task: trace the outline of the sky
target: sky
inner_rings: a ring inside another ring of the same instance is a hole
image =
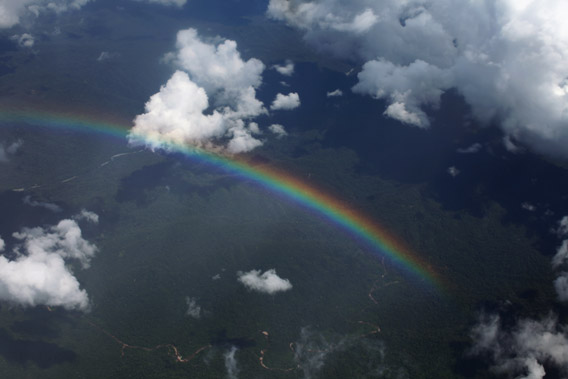
[[[467,122],[449,126],[459,130],[474,126],[498,135],[498,147],[479,139],[457,149],[455,153],[472,161],[467,168],[448,161],[443,174],[456,182],[473,171],[485,169],[482,154],[504,150],[504,160],[522,159],[549,162],[565,175],[568,148],[568,3],[561,0],[387,0],[383,1],[361,0],[266,0],[258,16],[299,37],[307,49],[325,65],[335,61],[350,69],[339,74],[354,80],[352,86],[326,88],[321,99],[332,101],[350,96],[361,102],[372,102],[377,122],[385,119],[403,130],[421,130],[425,144],[438,132],[438,115],[455,111],[445,108],[449,96],[459,97],[464,104]],[[310,110],[310,100],[293,85],[303,61],[288,58],[269,63],[260,52],[240,44],[229,34],[188,25],[171,36],[172,49],[154,59],[164,66],[167,78],[139,105],[127,135],[129,147],[167,155],[178,145],[195,147],[232,160],[273,144],[293,144],[294,117]],[[93,303],[75,275],[73,270],[87,270],[100,252],[96,244],[83,237],[82,227],[99,223],[99,215],[85,208],[75,214],[61,217],[55,223],[24,227],[0,238],[0,301],[25,307],[47,306],[88,313]],[[565,322],[565,304],[568,300],[568,216],[550,206],[543,211],[554,221],[542,226],[554,242],[555,250],[546,252],[554,280],[550,284],[558,301],[536,316],[515,315],[512,322],[497,310],[477,312],[475,325],[469,327],[467,355],[481,358],[492,374],[521,378],[544,378],[548,369],[568,376],[568,326]],[[3,0],[0,4],[0,33],[18,49],[31,52],[42,47],[43,36],[33,27],[46,19],[72,14],[79,16],[98,0]],[[251,267],[237,272],[232,282],[252,294],[276,297],[299,290],[296,284],[276,267]],[[133,6],[137,3],[179,13],[191,6],[192,0],[124,0]],[[0,140],[0,164],[9,165],[26,147],[26,140]],[[227,346],[223,356],[227,377],[236,378],[241,371],[238,360],[242,350],[235,346]],[[187,296],[183,305],[187,316],[196,320],[206,317],[208,310],[199,297]],[[60,214],[60,205],[27,196],[24,205]],[[95,60],[102,65],[121,59],[121,52],[102,50]],[[518,206],[527,212],[541,212],[542,205],[524,202]],[[304,366],[304,377],[311,377],[311,365]],[[265,93],[267,86],[278,90],[268,98]],[[316,366],[323,365],[323,355],[311,362]],[[298,348],[295,360],[303,359]]]

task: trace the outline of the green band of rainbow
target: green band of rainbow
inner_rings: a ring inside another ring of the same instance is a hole
[[[274,193],[281,195],[317,213],[346,231],[359,240],[371,246],[375,252],[434,288],[441,289],[441,280],[432,267],[408,248],[383,226],[367,217],[361,212],[336,198],[326,194],[312,185],[268,165],[252,165],[243,159],[236,157],[227,157],[181,145],[168,145],[169,150],[182,154],[190,159],[211,165],[241,176],[258,184]],[[26,110],[13,111],[0,109],[0,122],[8,122],[28,124],[58,129],[69,129],[74,131],[93,132],[125,139],[129,131],[129,126],[120,123],[97,120],[91,117]]]

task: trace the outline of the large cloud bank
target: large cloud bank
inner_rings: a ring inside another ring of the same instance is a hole
[[[371,2],[367,0],[354,0],[347,2],[332,0],[307,1],[293,0],[270,0],[267,12],[269,16],[304,31],[307,42],[327,52],[365,64],[353,91],[386,100],[387,106],[384,114],[402,122],[424,128],[431,124],[424,108],[439,106],[441,94],[451,88],[457,89],[471,106],[474,115],[482,123],[498,122],[509,137],[538,151],[555,156],[568,157],[568,70],[568,4],[563,0],[513,0],[479,1],[419,0]]]
[[[89,300],[86,291],[80,288],[80,284],[66,263],[71,260],[78,261],[83,269],[88,268],[97,250],[96,246],[83,239],[80,227],[74,219],[64,219],[54,226],[48,227],[24,228],[19,232],[13,233],[13,236],[18,242],[8,255],[14,257],[10,259],[5,255],[0,257],[0,300],[24,306],[34,306],[38,305],[55,306],[84,311],[89,309]],[[5,242],[0,239],[0,251],[5,250]]]
[[[262,102],[256,98],[256,89],[262,82],[262,73],[266,66],[258,59],[252,58],[246,61],[241,58],[236,42],[229,40],[207,42],[200,38],[194,28],[177,32],[177,51],[167,55],[166,60],[171,61],[178,69],[164,86],[146,103],[145,113],[136,117],[129,138],[131,143],[146,145],[153,149],[166,148],[171,144],[181,144],[216,150],[223,150],[233,153],[248,151],[263,143],[252,135],[257,132],[257,124],[250,122],[255,117],[268,112]]]
[[[283,292],[292,289],[292,285],[288,279],[283,279],[279,277],[274,269],[270,269],[263,273],[259,270],[253,270],[244,273],[240,272],[238,274],[238,279],[247,289],[263,293],[274,294],[278,292]]]
[[[471,353],[488,356],[492,362],[492,371],[501,374],[506,374],[512,377],[530,379],[544,378],[546,374],[545,366],[552,367],[559,372],[562,377],[568,377],[568,336],[566,328],[558,324],[557,320],[554,316],[549,316],[539,321],[527,319],[519,321],[517,325],[510,329],[504,328],[500,317],[496,315],[484,315],[477,326],[472,331],[472,336],[474,343]]]

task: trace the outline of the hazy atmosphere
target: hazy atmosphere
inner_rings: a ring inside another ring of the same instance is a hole
[[[568,25],[568,5],[559,0],[490,1],[420,0],[0,0],[0,377],[17,378],[568,378]]]

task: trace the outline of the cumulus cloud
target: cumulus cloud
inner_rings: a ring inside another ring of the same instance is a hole
[[[294,64],[291,60],[287,60],[284,65],[273,65],[272,68],[282,75],[287,76],[291,76],[294,72]]]
[[[288,134],[283,126],[279,124],[273,124],[268,127],[270,131],[276,135],[278,137],[276,138],[281,138],[287,136]]]
[[[20,148],[23,144],[23,141],[19,140],[7,145],[3,144],[5,143],[0,142],[0,162],[4,162],[4,163],[9,161],[11,156],[13,156]]]
[[[185,300],[188,308],[186,311],[186,315],[187,315],[193,318],[198,319],[200,318],[202,314],[202,309],[200,308],[202,307],[197,304],[197,300],[196,298],[186,297]]]
[[[32,198],[28,195],[23,198],[23,203],[32,207],[38,207],[46,209],[56,213],[62,211],[62,209],[56,204],[47,202],[43,202],[30,199]]]
[[[181,144],[216,150],[225,150],[231,153],[238,153],[248,151],[263,144],[252,136],[258,132],[258,125],[249,123],[249,127],[244,127],[247,121],[267,112],[262,102],[256,98],[256,89],[262,82],[261,75],[264,69],[263,63],[254,58],[245,61],[241,59],[236,43],[230,40],[204,42],[198,35],[196,29],[187,29],[177,33],[177,51],[168,55],[167,59],[179,68],[168,81],[145,105],[145,113],[136,117],[129,138],[131,143],[137,145],[146,145],[153,149],[167,148],[169,144]]]
[[[75,220],[69,219],[64,219],[54,226],[48,227],[24,228],[19,232],[13,233],[13,237],[19,242],[12,248],[13,259],[9,259],[5,256],[0,256],[0,300],[24,306],[46,305],[51,306],[61,306],[67,309],[88,310],[89,304],[88,296],[85,290],[80,288],[79,283],[66,263],[70,260],[77,260],[83,269],[88,268],[97,250],[96,246],[82,238],[81,229]]]
[[[564,216],[558,223],[558,228],[556,229],[556,233],[558,237],[562,238],[563,237],[568,236],[568,216]]]
[[[234,346],[232,346],[224,355],[224,361],[227,372],[227,377],[230,379],[234,379],[238,378],[239,370],[237,365],[237,361],[235,355],[238,350],[238,348]]]
[[[269,108],[272,110],[291,110],[296,108],[300,106],[300,99],[298,93],[293,92],[286,95],[280,93],[279,92]]]
[[[48,11],[59,13],[69,10],[80,8],[89,2],[89,0],[3,0],[0,4],[0,28],[9,28],[19,23],[22,17],[37,17],[42,13]]]
[[[279,292],[284,292],[292,289],[292,285],[288,279],[283,279],[279,277],[274,269],[270,269],[263,273],[259,270],[253,270],[244,273],[242,272],[238,272],[238,281],[242,283],[247,289],[263,293],[272,294]]]
[[[355,34],[361,34],[367,32],[378,20],[378,18],[370,7],[356,13],[345,8],[346,13],[334,13],[329,11],[328,3],[322,2],[304,2],[284,0],[271,0],[268,7],[268,15],[276,19],[283,20],[294,26],[304,29],[328,30],[328,29],[347,32]]]
[[[341,89],[337,89],[332,91],[327,92],[327,97],[338,97],[343,96],[343,91],[339,90]]]
[[[5,242],[0,236],[0,252],[3,252],[5,248]]]
[[[11,40],[16,42],[20,47],[30,48],[33,47],[33,46],[35,42],[34,38],[31,34],[27,33],[24,33],[20,35],[14,35],[10,37]]]
[[[95,224],[98,224],[99,220],[99,216],[95,213],[82,208],[81,212],[73,217],[76,220],[85,220]]]
[[[469,104],[478,121],[488,124],[497,122],[511,141],[528,146],[534,150],[554,156],[568,157],[568,80],[568,31],[565,20],[568,15],[568,6],[564,0],[536,1],[498,0],[490,4],[483,1],[457,2],[449,0],[420,0],[371,2],[364,0],[341,2],[334,0],[270,0],[266,14],[303,31],[306,41],[319,49],[364,65],[354,91],[387,101],[385,114],[407,124],[428,128],[430,121],[425,109],[438,106],[441,94],[451,88],[457,89]]]
[[[363,69],[358,75],[359,81],[353,88],[353,92],[370,95],[377,99],[387,99],[390,104],[385,111],[384,114],[401,122],[425,128],[431,125],[426,114],[422,109],[422,105],[427,105],[438,108],[442,93],[452,85],[448,73],[422,60],[417,60],[406,66],[397,65],[383,59],[370,61],[364,64]]]
[[[483,315],[477,325],[472,329],[471,336],[474,342],[471,353],[475,355],[482,355],[488,357],[492,363],[491,369],[497,374],[505,374],[519,378],[544,378],[546,374],[545,366],[554,367],[563,376],[568,374],[568,336],[566,328],[559,324],[556,317],[551,315],[539,321],[527,319],[521,320],[512,328],[508,329],[503,327],[501,319],[498,315]]]

